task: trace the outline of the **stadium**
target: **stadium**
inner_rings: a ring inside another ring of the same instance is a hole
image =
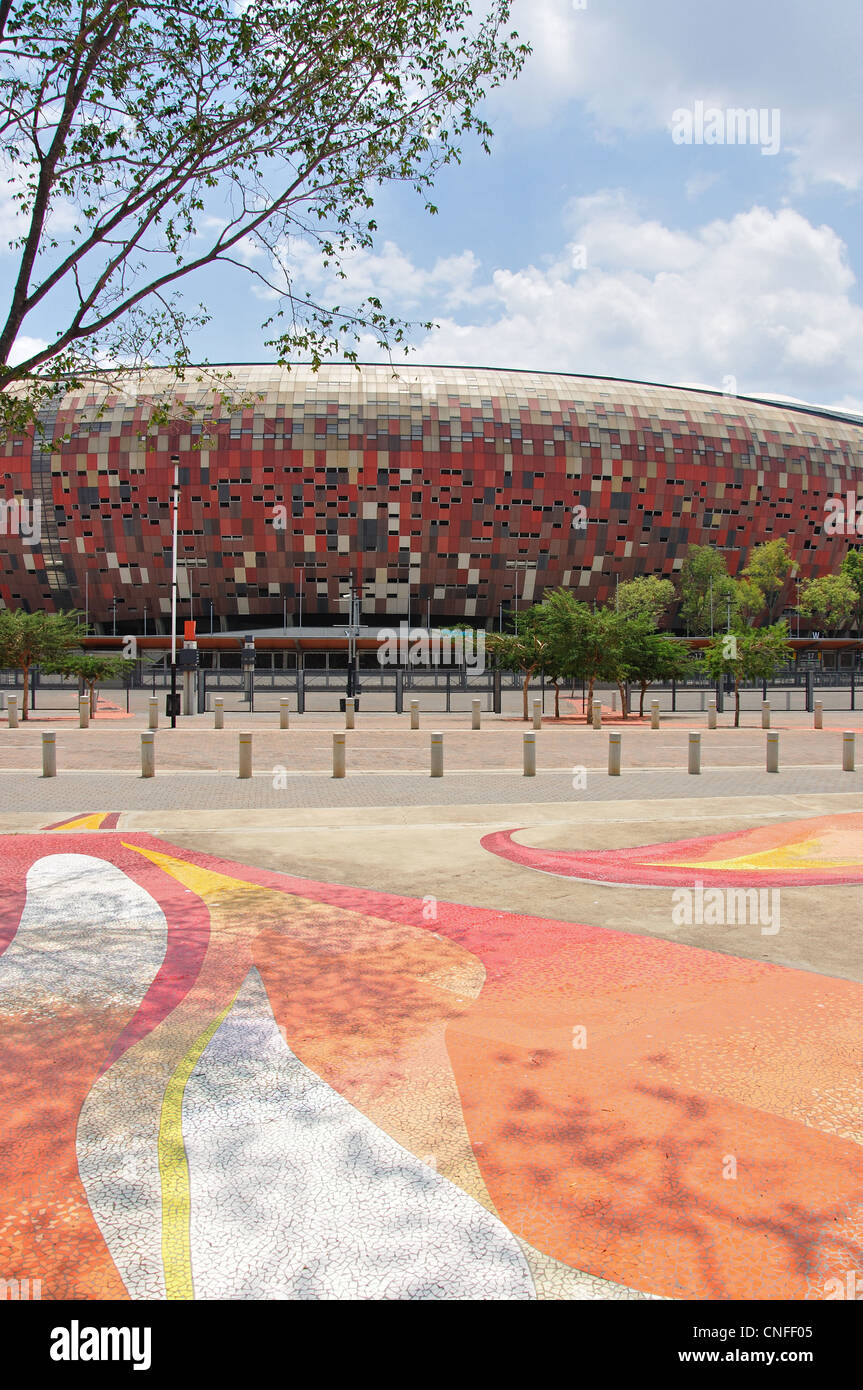
[[[3,457],[5,524],[0,600],[13,609],[82,609],[97,632],[165,633],[170,625],[173,457],[181,464],[178,538],[180,619],[195,618],[202,632],[345,622],[347,586],[357,584],[364,623],[464,621],[495,628],[507,610],[539,598],[547,587],[565,586],[589,602],[612,598],[616,583],[647,573],[674,578],[692,544],[726,550],[730,573],[740,573],[754,544],[786,537],[802,579],[834,572],[855,536],[825,533],[828,499],[857,492],[863,473],[863,422],[826,409],[725,395],[707,390],[548,373],[424,366],[342,365],[279,367],[247,364],[225,368],[231,404],[213,408],[213,386],[191,372],[178,388],[166,373],[138,374],[66,395],[42,416],[40,432],[6,440]],[[35,535],[8,524],[14,502],[31,503],[40,524]],[[169,423],[151,429],[154,401],[173,400]]]

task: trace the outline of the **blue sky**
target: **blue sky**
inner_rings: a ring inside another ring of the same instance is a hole
[[[445,171],[434,194],[441,213],[431,219],[408,189],[386,189],[378,203],[379,236],[376,250],[353,258],[348,286],[333,287],[340,303],[375,291],[394,314],[439,322],[434,332],[416,331],[414,361],[581,372],[722,387],[732,377],[741,392],[766,392],[863,411],[863,310],[858,281],[863,253],[860,218],[863,177],[863,104],[859,97],[863,10],[858,0],[724,0],[720,6],[682,0],[515,0],[514,25],[535,48],[521,79],[489,98],[486,112],[497,133],[490,158],[471,145],[461,165]],[[208,302],[213,320],[194,340],[196,355],[213,361],[269,359],[260,325],[271,309],[241,272],[218,270],[189,285],[188,300]],[[732,107],[780,112],[781,149],[769,156],[757,145],[679,144],[671,137],[674,112],[699,103],[723,112]],[[304,258],[297,269],[307,287],[324,294],[328,285],[314,258]],[[369,341],[361,355],[373,361],[381,356]]]

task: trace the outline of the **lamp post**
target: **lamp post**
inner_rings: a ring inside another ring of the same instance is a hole
[[[178,535],[179,485],[179,456],[173,455],[171,460],[174,466],[174,473],[172,493],[173,529],[172,560],[171,623],[171,682],[170,686],[171,706],[171,728],[176,729],[177,665],[177,642],[176,623],[177,601],[177,557]]]
[[[524,578],[521,598],[524,599],[526,592],[526,579],[528,569],[535,568],[530,560],[511,560],[506,562],[506,567],[510,569],[522,569],[524,572]],[[515,590],[515,611],[517,617],[518,611],[518,599],[517,584]]]
[[[360,623],[360,606],[364,588],[352,577],[349,589],[339,597],[348,603],[349,625],[345,630],[348,641],[348,659],[346,697],[350,698],[359,693],[357,689],[358,682],[356,668],[357,645]]]

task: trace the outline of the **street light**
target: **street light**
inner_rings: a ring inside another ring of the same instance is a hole
[[[179,485],[179,456],[173,455],[170,459],[174,466],[174,473],[172,493],[173,529],[172,564],[171,625],[171,681],[170,688],[171,710],[171,728],[176,729],[177,671],[177,644],[176,623],[177,601],[177,557],[178,535]]]
[[[340,600],[349,604],[349,626],[345,631],[348,641],[348,660],[346,698],[350,698],[359,693],[356,666],[357,644],[360,622],[360,605],[364,587],[371,589],[371,585],[365,586],[359,585],[352,579],[348,591],[340,594]]]
[[[510,569],[523,569],[525,573],[522,593],[521,598],[524,599],[526,594],[526,581],[528,569],[536,569],[536,566],[529,560],[507,560],[506,567]],[[515,611],[517,617],[518,611],[518,594],[516,585],[515,594]]]

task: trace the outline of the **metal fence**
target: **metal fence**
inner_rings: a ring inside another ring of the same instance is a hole
[[[480,696],[485,712],[501,712],[504,693],[522,690],[522,678],[518,673],[487,670],[479,674],[468,667],[384,667],[361,663],[355,675],[360,710],[402,713],[411,697],[420,695],[426,712],[467,711],[473,698]],[[222,696],[227,711],[276,710],[281,697],[292,697],[292,707],[299,712],[333,710],[344,703],[347,683],[347,667],[328,663],[282,669],[262,663],[251,669],[224,666],[197,670],[195,706],[200,714],[211,709],[214,696]],[[772,680],[741,684],[741,708],[751,711],[768,699],[776,712],[812,711],[817,697],[828,711],[855,711],[863,680],[860,671],[794,670],[780,673]],[[685,681],[649,685],[645,698],[645,710],[657,698],[662,710],[674,712],[704,712],[713,694],[720,712],[733,704],[733,683],[727,679],[714,683],[702,675]],[[136,662],[126,679],[100,681],[98,691],[128,711],[133,690],[167,691],[170,686],[170,667],[167,660],[157,663]],[[30,709],[76,711],[83,684],[75,679],[41,672],[35,666],[30,673]],[[0,705],[5,709],[5,692],[21,691],[24,682],[21,670],[0,670]],[[553,701],[554,687],[542,676],[529,683],[530,696]],[[561,682],[560,696],[586,699],[587,684]],[[593,695],[607,704],[618,698],[616,686],[597,682]],[[629,710],[639,711],[640,686],[629,688]]]

